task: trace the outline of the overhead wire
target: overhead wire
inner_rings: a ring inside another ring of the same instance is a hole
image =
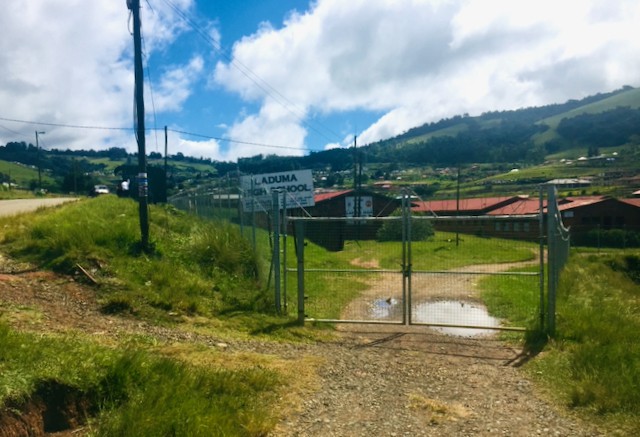
[[[49,126],[74,129],[101,130],[138,131],[135,127],[118,127],[96,126],[56,123],[41,122],[0,117],[0,121],[6,121],[25,124],[29,124],[39,126]],[[167,128],[168,131],[184,135],[226,142],[249,145],[266,148],[293,150],[302,150],[296,147],[286,146],[239,140],[230,138],[220,137],[203,134],[181,130],[171,128]],[[161,129],[157,127],[151,128],[147,127],[145,131],[157,131]],[[320,151],[323,149],[307,149],[311,151]],[[18,132],[12,131],[14,133],[26,137],[25,135]],[[10,131],[12,130],[0,125],[0,126]]]
[[[166,4],[187,24],[201,37],[208,43],[225,59],[243,75],[253,83],[266,94],[273,98],[277,102],[304,125],[329,141],[341,140],[341,136],[328,127],[320,123],[315,122],[335,138],[330,138],[323,132],[305,119],[304,115],[305,111],[299,107],[274,87],[255,73],[249,68],[235,58],[231,57],[221,45],[190,18],[176,5],[170,0],[161,0]]]
[[[157,133],[158,129],[157,124],[157,116],[155,106],[154,96],[149,64],[149,59],[146,53],[145,37],[142,34],[142,28],[141,30],[142,55],[146,65],[146,70],[148,81],[150,95],[152,108],[152,114],[154,125],[154,133],[156,149],[156,152],[158,152],[158,138]]]

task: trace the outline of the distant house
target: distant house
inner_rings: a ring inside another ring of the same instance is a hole
[[[289,214],[298,216],[307,215],[319,218],[381,217],[388,216],[400,206],[401,201],[380,194],[363,190],[358,191],[350,189],[346,190],[316,193],[314,197],[315,205],[304,210],[292,210]],[[381,223],[343,220],[339,221],[325,220],[319,220],[306,223],[305,235],[312,241],[330,250],[338,251],[343,249],[345,240],[361,240],[374,239]]]
[[[539,199],[526,196],[514,196],[510,197],[501,197],[419,202],[414,202],[412,210],[416,212],[426,212],[438,217],[463,216],[461,220],[436,220],[435,225],[437,230],[454,231],[471,234],[531,240],[536,240],[539,236],[539,219],[540,203]],[[584,196],[582,197],[569,197],[559,200],[559,209],[565,226],[570,227],[572,235],[578,237],[594,229],[619,229],[640,231],[640,198],[626,199],[617,199],[605,196]],[[481,220],[480,217],[493,217],[494,220]],[[543,214],[546,214],[546,202],[543,202]]]
[[[490,236],[529,240],[534,241],[539,238],[539,199],[522,195],[518,196],[440,200],[424,202],[413,202],[412,211],[429,214],[435,217],[446,217],[459,216],[464,218],[453,220],[434,220],[434,229],[449,232],[458,232],[483,236]],[[492,220],[487,220],[490,216]]]
[[[622,229],[640,231],[640,199],[618,199],[605,196],[592,196],[588,197],[570,197],[565,199],[558,205],[564,222],[566,226],[570,226],[573,234],[585,233],[593,229],[602,229],[606,230],[615,229]]]
[[[560,189],[566,189],[583,188],[588,187],[592,185],[592,180],[585,178],[568,178],[564,179],[555,179],[547,182],[547,184],[556,186]]]

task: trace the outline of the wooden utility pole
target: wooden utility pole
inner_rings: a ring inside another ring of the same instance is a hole
[[[35,133],[36,140],[37,158],[38,180],[38,191],[41,192],[42,188],[41,164],[40,159],[40,158],[39,135],[45,134],[45,132],[40,132],[36,130]]]
[[[127,6],[131,11],[133,18],[134,60],[135,82],[135,103],[137,126],[136,135],[138,147],[138,189],[139,211],[141,235],[141,247],[143,251],[149,251],[149,229],[148,206],[148,181],[146,161],[145,131],[144,116],[145,118],[144,106],[143,69],[141,43],[140,4],[140,0],[127,0]]]
[[[165,124],[164,131],[165,146],[164,155],[164,166],[165,186],[165,202],[169,201],[168,200],[168,129],[166,125]]]

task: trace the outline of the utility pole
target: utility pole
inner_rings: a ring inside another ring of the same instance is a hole
[[[165,202],[167,202],[168,198],[168,129],[166,125],[165,124],[164,131],[165,146],[164,155],[164,165],[165,185]]]
[[[135,105],[137,125],[136,135],[138,147],[138,188],[139,212],[141,235],[141,247],[143,251],[149,251],[149,229],[148,206],[148,182],[146,161],[144,111],[144,97],[143,80],[144,76],[142,59],[141,44],[140,1],[141,0],[127,0],[127,6],[131,11],[133,18],[134,58],[135,84]]]
[[[42,185],[41,168],[40,155],[39,140],[38,136],[46,133],[44,131],[40,131],[40,132],[36,130],[35,133],[36,138],[37,158],[38,180],[38,187],[39,193],[42,189]]]
[[[460,216],[460,165],[459,163],[457,167],[456,188],[456,216]],[[459,246],[459,222],[460,221],[456,222],[456,246]]]

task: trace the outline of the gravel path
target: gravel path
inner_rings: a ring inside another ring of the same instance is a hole
[[[278,356],[295,368],[307,357],[318,363],[314,387],[295,394],[300,400],[292,409],[284,408],[282,421],[273,432],[272,436],[496,436],[592,436],[603,435],[591,426],[568,416],[542,398],[518,366],[524,359],[519,348],[492,338],[466,339],[438,334],[425,327],[371,326],[342,327],[337,342],[309,344],[278,344],[250,341],[229,341],[195,333],[153,326],[135,319],[103,315],[98,311],[94,291],[78,282],[46,272],[31,271],[0,257],[0,317],[19,329],[57,332],[80,330],[88,334],[115,338],[137,332],[155,336],[161,341],[202,343],[230,354],[250,351]],[[82,435],[82,429],[67,435]]]

